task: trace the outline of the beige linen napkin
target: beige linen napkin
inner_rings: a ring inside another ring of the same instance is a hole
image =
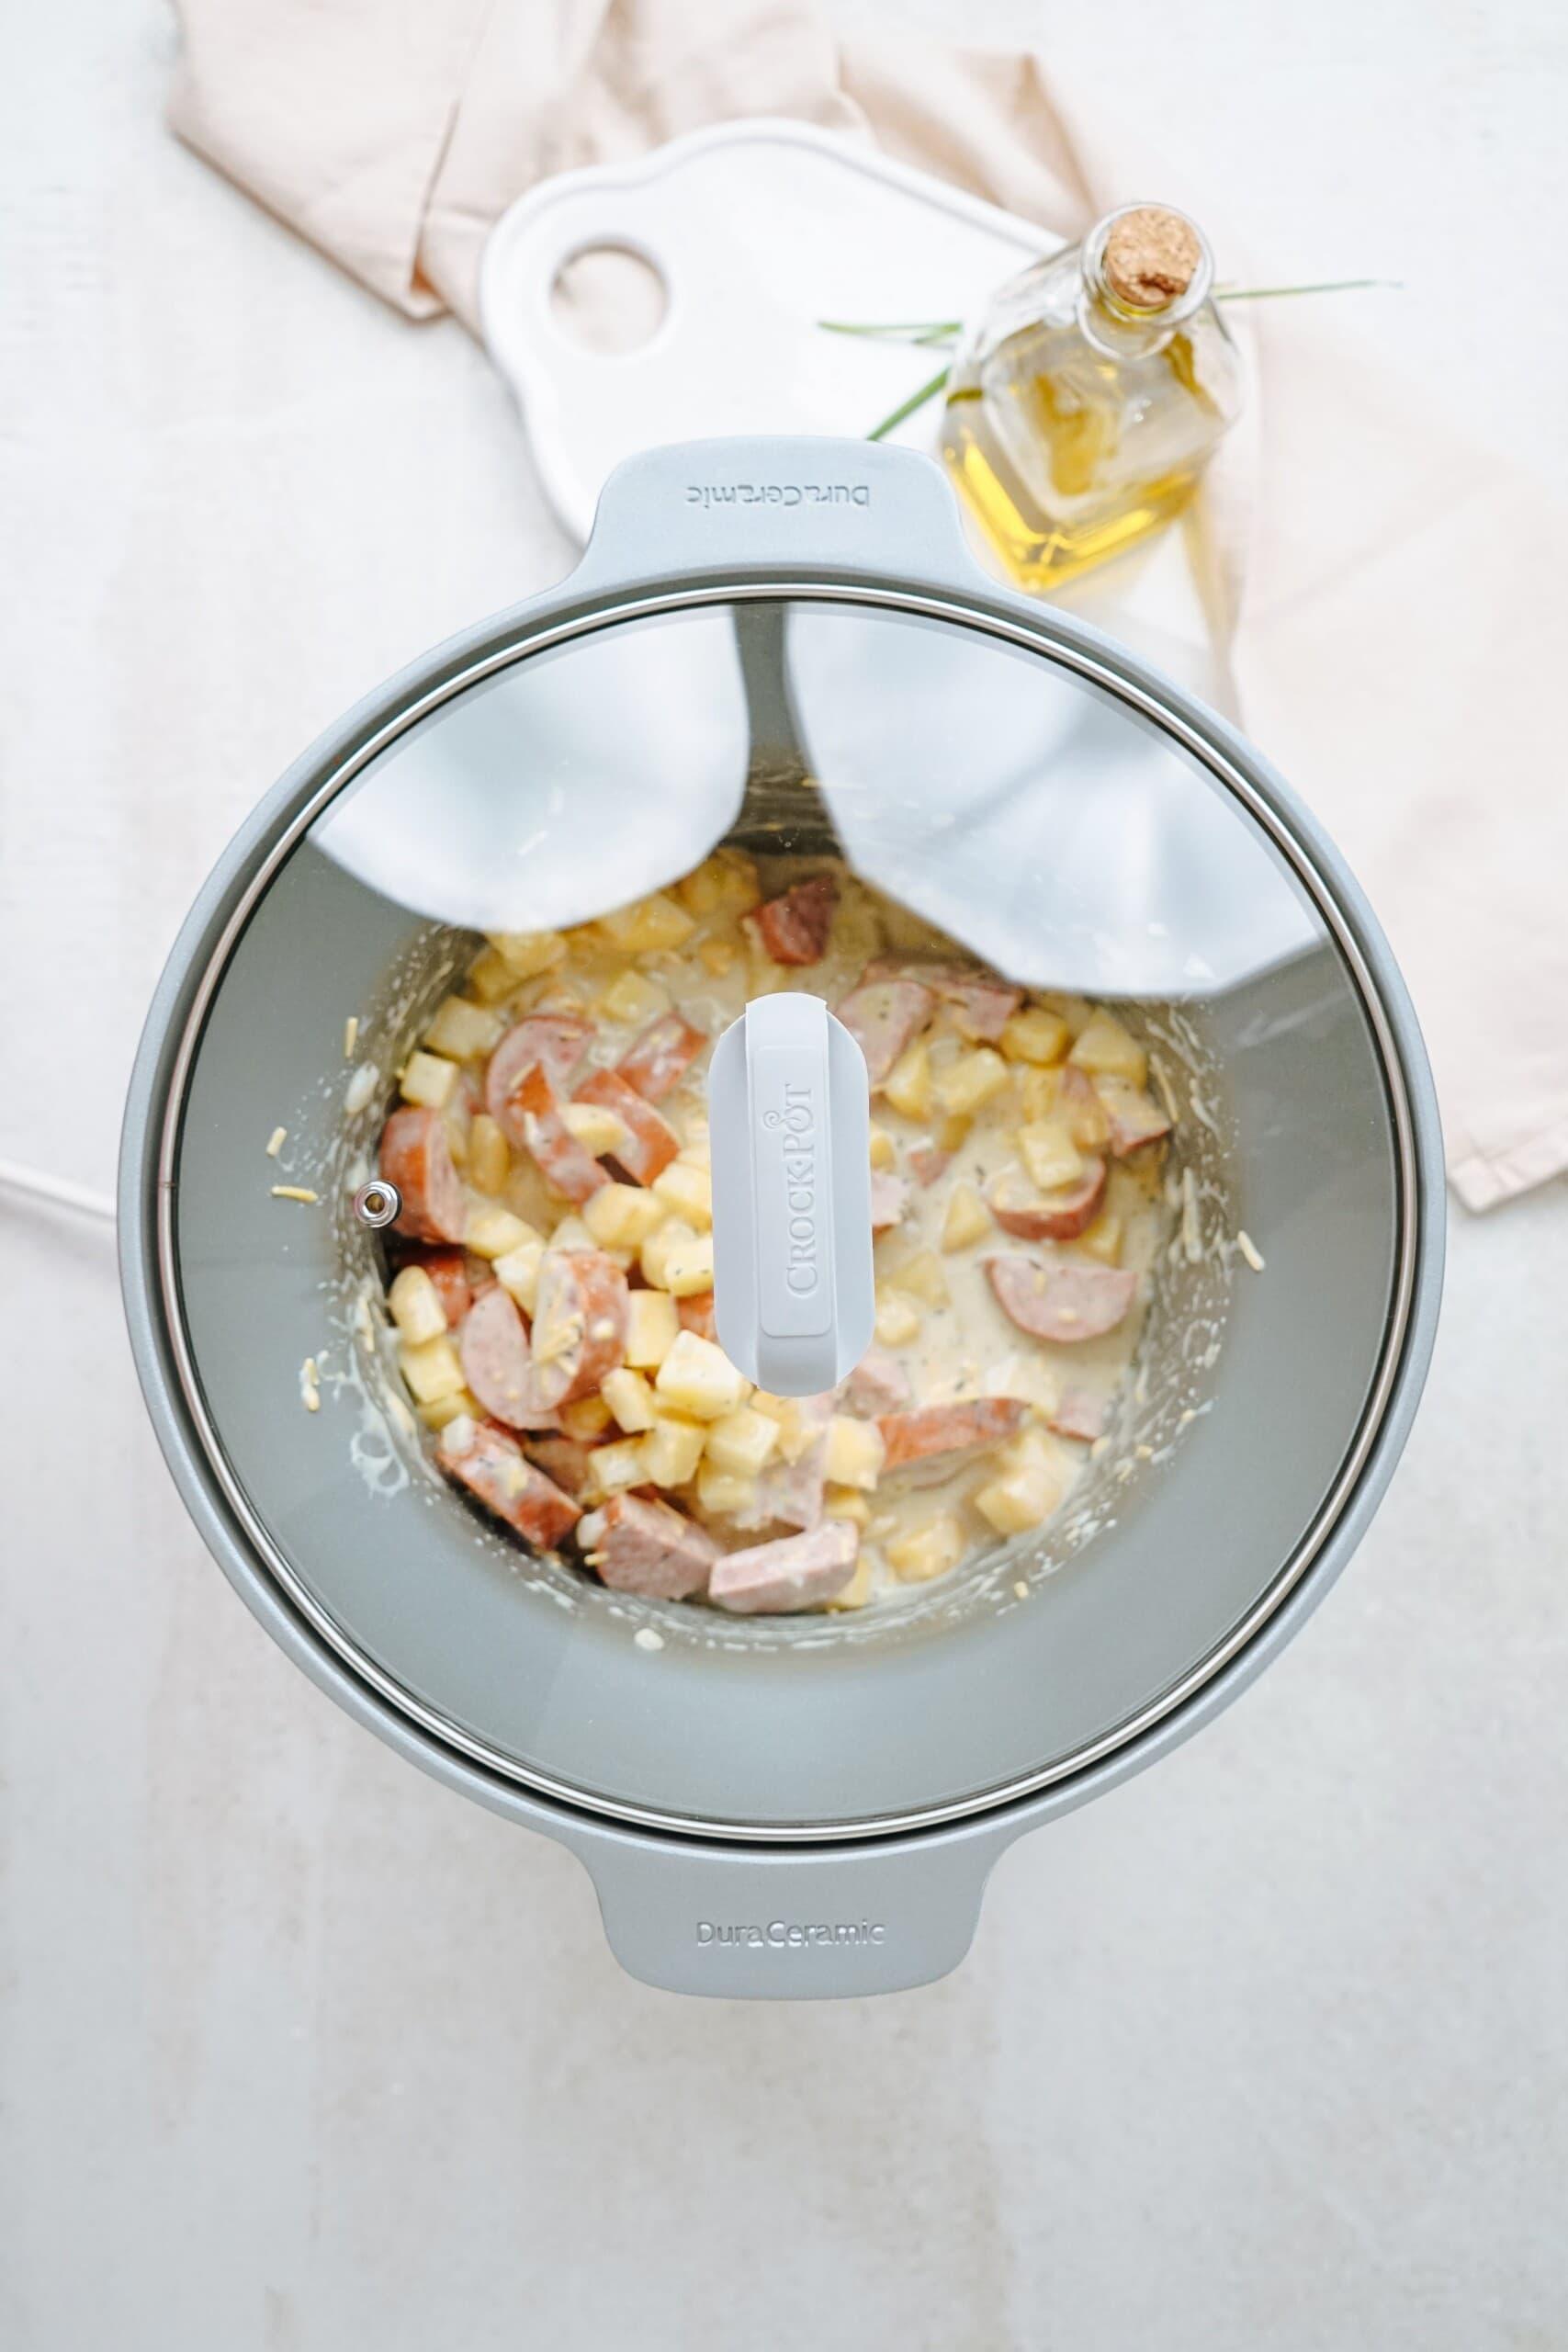
[[[1436,1066],[1452,1184],[1471,1208],[1487,1207],[1568,1168],[1568,931],[1561,913],[1568,823],[1554,717],[1562,521],[1525,477],[1428,418],[1411,385],[1379,381],[1316,306],[1286,303],[1254,312],[1256,406],[1204,490],[1213,620],[1246,728],[1322,816],[1368,890],[1404,968]],[[682,132],[746,114],[788,115],[857,135],[1070,237],[1112,204],[1152,192],[1194,202],[1184,170],[1156,176],[1111,106],[1082,105],[1032,57],[980,56],[914,42],[837,44],[813,0],[175,0],[186,40],[171,114],[180,135],[376,292],[415,319],[450,307],[473,329],[479,256],[491,223],[517,195],[547,173],[639,153]],[[1206,188],[1193,209],[1216,220]]]

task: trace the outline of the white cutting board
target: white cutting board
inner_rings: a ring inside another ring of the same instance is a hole
[[[489,350],[517,394],[548,497],[567,529],[585,539],[604,480],[620,458],[649,446],[707,435],[780,432],[862,435],[945,363],[946,353],[828,334],[819,319],[883,322],[972,317],[999,282],[1061,243],[1035,226],[883,157],[872,147],[793,121],[756,119],[688,134],[631,164],[570,171],[541,184],[502,216],[487,244],[480,281],[481,321]],[[653,338],[628,353],[586,349],[557,318],[550,293],[559,270],[579,254],[607,245],[635,252],[663,279],[668,308]],[[934,401],[890,437],[934,449],[942,404]]]
[[[947,352],[831,334],[818,322],[974,319],[1000,283],[1063,242],[1039,227],[884,156],[871,145],[786,119],[756,118],[690,133],[632,163],[570,171],[543,182],[502,215],[486,245],[479,287],[481,326],[490,353],[516,394],[547,495],[567,531],[585,542],[604,480],[621,459],[643,448],[704,436],[782,432],[862,436],[946,362]],[[1213,700],[1225,701],[1180,533],[1168,533],[1135,556],[1074,585],[1063,600]],[[607,246],[638,254],[662,279],[667,308],[654,334],[634,350],[607,353],[587,347],[564,325],[550,299],[558,274],[578,255]],[[933,399],[888,437],[931,453],[937,449],[942,404]],[[976,555],[998,570],[992,552],[976,538]]]

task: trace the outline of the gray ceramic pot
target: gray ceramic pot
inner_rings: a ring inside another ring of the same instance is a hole
[[[1231,728],[1089,628],[984,579],[964,550],[946,485],[926,461],[857,443],[714,443],[650,453],[615,477],[584,560],[567,582],[444,647],[371,695],[287,775],[230,847],[182,932],[151,1011],[130,1095],[120,1175],[123,1283],[140,1377],[175,1479],[220,1565],[276,1640],[355,1716],[450,1785],[572,1848],[592,1872],[614,1951],[634,1974],[676,1990],[796,1998],[907,1987],[951,1969],[970,1941],[986,1873],[1008,1842],[1148,1763],[1227,1702],[1288,1637],[1348,1559],[1386,1485],[1416,1405],[1438,1308],[1443,1200],[1437,1117],[1423,1049],[1397,970],[1355,884],[1309,814]],[[881,887],[1022,979],[1124,998],[1182,1098],[1174,1239],[1157,1266],[1138,1389],[1059,1523],[898,1604],[862,1616],[730,1623],[699,1609],[625,1600],[490,1534],[434,1473],[391,1393],[366,1309],[377,1246],[348,1211],[407,1043],[481,929],[582,920],[675,876],[720,839],[842,853]],[[300,1408],[305,1358],[320,1364],[321,1409]],[[354,1075],[342,1059],[346,1014],[360,1023]],[[278,1181],[317,1193],[316,1205],[276,1199]]]

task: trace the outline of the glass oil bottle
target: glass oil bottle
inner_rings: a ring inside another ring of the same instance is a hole
[[[1078,244],[1031,267],[1001,288],[980,320],[961,339],[948,380],[942,450],[956,484],[1009,571],[1024,587],[1047,591],[1142,540],[1189,504],[1205,464],[1240,410],[1241,379],[1236,351],[1212,298],[1213,262],[1206,242],[1184,214],[1142,204],[1112,212]]]

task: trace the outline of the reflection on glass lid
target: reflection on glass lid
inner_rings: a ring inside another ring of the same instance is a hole
[[[606,627],[521,663],[446,706],[382,755],[315,828],[315,841],[344,868],[400,905],[471,929],[528,931],[583,922],[671,881],[730,832],[795,831],[841,851],[864,877],[1019,980],[1104,995],[1211,996],[1302,954],[1318,933],[1293,885],[1235,805],[1158,730],[1043,654],[895,609],[801,600],[790,605],[699,609]]]

